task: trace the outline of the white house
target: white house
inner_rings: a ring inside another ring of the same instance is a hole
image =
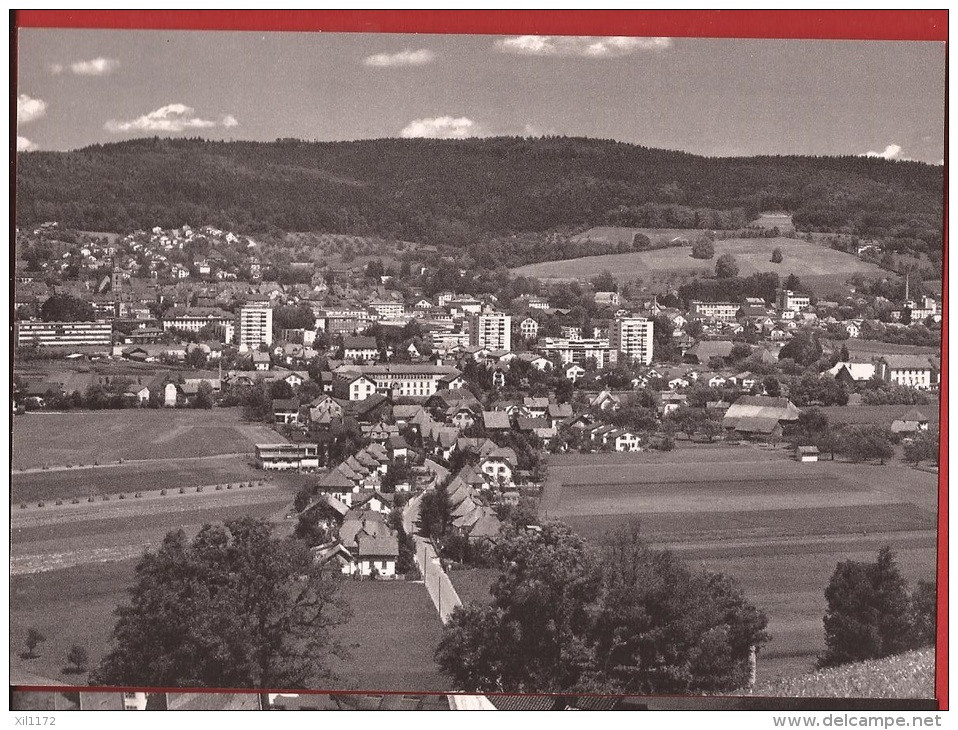
[[[619,452],[640,451],[640,444],[638,436],[630,431],[622,430],[614,433],[610,435],[613,440],[615,450]]]
[[[565,370],[565,377],[574,383],[586,375],[586,370],[577,364],[570,364]]]

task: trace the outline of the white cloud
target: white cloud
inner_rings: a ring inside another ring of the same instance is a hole
[[[182,104],[170,104],[144,115],[129,121],[108,120],[103,127],[112,132],[146,131],[157,132],[177,132],[193,129],[206,129],[219,126],[228,127],[238,126],[239,122],[231,115],[226,115],[219,124],[214,121],[197,117],[193,108]]]
[[[391,54],[383,53],[372,55],[364,59],[363,63],[368,66],[377,67],[418,66],[429,64],[436,59],[436,54],[428,49],[412,50],[407,49],[400,52]]]
[[[522,55],[551,56],[573,56],[597,58],[610,58],[626,56],[639,52],[669,49],[673,44],[672,39],[664,37],[641,38],[633,37],[611,37],[539,36],[529,35],[500,39],[495,42],[495,48],[501,52]]]
[[[88,76],[102,76],[110,74],[118,68],[120,64],[119,60],[109,58],[99,57],[85,61],[77,61],[67,65],[59,64],[52,64],[50,68],[51,72],[55,75],[68,71],[75,75]]]
[[[17,101],[17,119],[18,125],[26,124],[44,115],[46,111],[47,105],[43,100],[33,98],[25,94],[19,94]]]
[[[890,160],[903,159],[901,157],[902,147],[897,144],[889,144],[882,152],[870,151],[866,152],[863,156],[870,157],[876,157]]]
[[[450,116],[417,119],[409,123],[400,133],[401,137],[406,138],[460,139],[484,135],[481,129],[472,119],[464,117],[455,118]]]
[[[17,151],[19,152],[32,151],[37,149],[37,145],[28,139],[19,135],[17,138]]]

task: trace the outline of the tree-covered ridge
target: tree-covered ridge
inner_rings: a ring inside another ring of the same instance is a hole
[[[250,233],[272,229],[350,233],[462,246],[489,236],[606,224],[639,226],[684,225],[705,228],[739,228],[764,210],[788,210],[800,229],[849,231],[864,236],[900,236],[941,241],[943,172],[940,166],[858,157],[788,157],[710,158],[604,140],[553,137],[452,140],[388,139],[347,142],[278,141],[271,143],[147,138],[65,152],[37,152],[18,156],[17,221],[22,227],[52,219],[72,228],[121,231],[144,227],[210,224]]]

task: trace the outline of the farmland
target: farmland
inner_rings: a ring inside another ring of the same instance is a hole
[[[35,413],[15,418],[13,432],[13,470],[19,470],[58,466],[103,464],[135,459],[183,459],[234,453],[252,453],[255,443],[275,443],[284,439],[263,424],[242,423],[238,409],[191,410],[177,409],[133,409],[122,410],[60,413]]]
[[[884,273],[877,266],[860,260],[856,257],[819,244],[785,237],[771,238],[715,240],[715,259],[705,260],[692,258],[690,247],[673,247],[633,253],[613,254],[531,264],[513,269],[513,274],[549,280],[587,280],[607,270],[621,281],[640,279],[649,284],[654,279],[680,281],[693,275],[712,275],[716,258],[727,253],[734,255],[742,276],[763,272],[776,272],[783,278],[793,272],[807,283],[838,287],[853,274],[878,277]],[[669,230],[655,232],[666,237],[689,236],[689,231]],[[784,262],[776,265],[770,261],[774,248],[782,248]],[[617,240],[611,229],[592,229],[607,232],[608,240]],[[632,229],[621,229],[631,236]],[[701,236],[702,231],[695,231],[695,238]],[[649,234],[648,229],[633,229]]]
[[[80,467],[11,473],[11,498],[15,504],[21,502],[32,503],[38,500],[70,499],[74,497],[85,498],[91,495],[113,494],[151,489],[191,488],[198,486],[261,478],[262,474],[247,463],[252,459],[236,456],[222,456],[194,459],[134,462],[81,468]]]
[[[637,522],[646,540],[674,551],[695,566],[727,573],[738,581],[751,601],[767,612],[772,641],[761,653],[758,666],[759,681],[772,681],[810,671],[823,646],[824,589],[837,563],[844,559],[873,560],[880,546],[891,545],[906,581],[935,579],[937,476],[898,464],[884,466],[825,461],[815,464],[799,464],[778,451],[746,447],[732,447],[704,451],[700,460],[690,461],[685,449],[669,453],[550,456],[548,481],[539,511],[548,518],[561,519],[594,544],[602,544],[618,528]],[[451,574],[466,598],[483,598],[495,575],[486,571],[471,571],[472,575]]]
[[[118,562],[86,565],[38,574],[12,576],[11,581],[11,635],[10,650],[11,676],[14,681],[25,681],[31,675],[58,681],[75,682],[74,678],[60,675],[71,645],[78,644],[88,649],[93,667],[108,649],[114,620],[112,613],[116,605],[127,600],[126,589],[133,582],[135,559]],[[326,686],[332,689],[420,690],[449,690],[448,684],[439,673],[431,654],[442,632],[439,619],[422,585],[402,582],[364,582],[346,581],[341,593],[355,613],[349,622],[336,630],[335,637],[349,650],[348,660],[331,659],[330,664],[338,676]],[[27,660],[19,656],[24,649],[23,641],[28,628],[36,626],[48,639],[40,646],[38,658]]]

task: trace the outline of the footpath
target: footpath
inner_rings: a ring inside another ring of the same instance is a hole
[[[416,547],[414,559],[422,574],[427,591],[443,623],[448,623],[454,609],[462,603],[456,591],[443,568],[440,560],[431,542],[415,533],[422,495],[418,495],[409,501],[403,513],[403,523],[406,533],[413,536]],[[485,695],[447,694],[451,709],[458,710],[495,710],[496,708]]]

